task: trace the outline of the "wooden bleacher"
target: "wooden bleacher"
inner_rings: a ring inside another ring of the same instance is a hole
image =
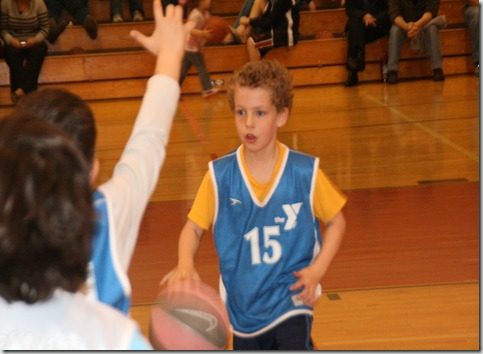
[[[151,33],[153,26],[152,20],[139,23],[129,22],[114,24],[109,22],[109,0],[91,1],[91,9],[101,22],[98,39],[92,41],[81,26],[69,26],[55,45],[49,45],[49,54],[46,59],[39,79],[41,86],[65,87],[87,99],[98,99],[142,96],[144,91],[146,78],[151,75],[154,63],[154,57],[145,51],[128,35],[133,27],[146,34]],[[324,3],[328,5],[314,12],[303,11],[301,15],[301,28],[302,40],[293,48],[279,48],[271,50],[266,58],[276,58],[289,68],[293,74],[295,85],[342,84],[346,77],[346,40],[341,36],[347,19],[343,8],[329,8],[334,0],[320,0],[318,5]],[[441,31],[441,38],[444,57],[444,70],[447,75],[470,73],[473,69],[470,57],[470,44],[467,32],[463,25],[462,0],[442,0],[440,13],[447,16],[449,28]],[[208,69],[214,78],[228,78],[235,69],[241,67],[248,59],[245,47],[241,45],[210,45],[205,48],[205,56]],[[380,60],[388,47],[386,38],[366,46],[366,70],[360,74],[360,81],[381,81],[381,69]],[[428,59],[422,57],[405,47],[401,55],[400,78],[416,78],[429,76],[431,72]],[[0,64],[0,102],[10,105],[8,67],[3,60]],[[240,6],[241,0],[213,0],[212,14],[232,14],[224,16],[229,20],[233,20],[233,2]],[[182,87],[184,93],[195,93],[200,91],[199,79],[194,69],[187,78]],[[147,18],[149,18],[151,1],[144,0]],[[332,33],[334,38],[319,38],[323,31]]]

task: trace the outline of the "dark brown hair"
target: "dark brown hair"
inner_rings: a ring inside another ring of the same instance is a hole
[[[90,165],[93,160],[97,134],[93,112],[87,104],[78,96],[65,90],[59,89],[41,89],[23,96],[16,105],[16,110],[22,112],[29,114],[54,124],[67,134],[84,154]]]
[[[0,296],[9,302],[20,301],[31,303],[48,299],[57,288],[72,292],[77,291],[87,278],[87,267],[90,256],[94,219],[94,212],[92,204],[92,192],[89,181],[89,168],[85,159],[69,138],[62,131],[51,124],[18,112],[0,120]]]

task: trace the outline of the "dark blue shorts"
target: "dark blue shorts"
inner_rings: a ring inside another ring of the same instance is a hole
[[[314,317],[307,315],[300,315],[289,318],[272,329],[256,337],[248,338],[244,338],[234,335],[233,340],[233,349],[236,350],[313,350],[313,346],[311,338],[312,321]]]

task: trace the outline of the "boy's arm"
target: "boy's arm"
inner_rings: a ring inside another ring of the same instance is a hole
[[[177,267],[167,274],[161,281],[160,285],[169,285],[181,280],[193,279],[200,280],[200,278],[195,268],[194,261],[196,254],[199,248],[200,239],[204,231],[203,229],[190,220],[188,220],[182,230],[180,236],[178,243],[178,262]]]
[[[213,220],[214,210],[214,193],[211,178],[208,171],[204,177],[198,190],[188,216],[188,220],[181,232],[178,244],[178,263],[176,268],[165,276],[161,282],[161,285],[167,284],[168,285],[180,280],[187,279],[201,279],[195,269],[194,263],[194,259],[199,247],[199,243],[202,235],[205,230],[209,229]]]
[[[345,232],[346,224],[344,216],[342,212],[338,212],[326,225],[323,247],[311,265],[293,274],[299,279],[289,288],[292,290],[302,289],[298,297],[308,306],[313,306],[316,300],[316,288],[319,283],[326,273],[331,263],[339,249]]]
[[[178,80],[185,39],[190,28],[183,26],[181,7],[168,6],[164,17],[158,0],[154,0],[155,29],[150,37],[146,36],[136,31],[132,31],[131,35],[148,50],[157,56],[154,74],[149,80],[139,113],[134,124],[133,130],[119,161],[116,165],[111,179],[99,187],[101,191],[106,197],[110,213],[109,225],[114,236],[114,256],[117,267],[126,272],[128,268],[136,242],[140,223],[147,203],[157,183],[160,169],[165,159],[167,145],[172,122],[176,111],[180,91]]]

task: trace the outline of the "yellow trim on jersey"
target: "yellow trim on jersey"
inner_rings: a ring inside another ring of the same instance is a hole
[[[325,223],[331,220],[337,213],[341,211],[347,200],[347,198],[329,179],[320,168],[317,171],[315,186],[313,207],[315,216],[320,220]],[[203,229],[208,230],[211,226],[213,221],[215,209],[215,197],[210,174],[208,171],[204,177],[198,190],[191,209],[188,215],[189,219]],[[279,152],[277,160],[269,182],[267,183],[260,183],[255,180],[250,173],[242,153],[242,167],[248,177],[249,182],[258,200],[264,200],[264,198],[270,190],[280,168],[284,156],[288,153],[288,149],[282,144],[277,142]]]

